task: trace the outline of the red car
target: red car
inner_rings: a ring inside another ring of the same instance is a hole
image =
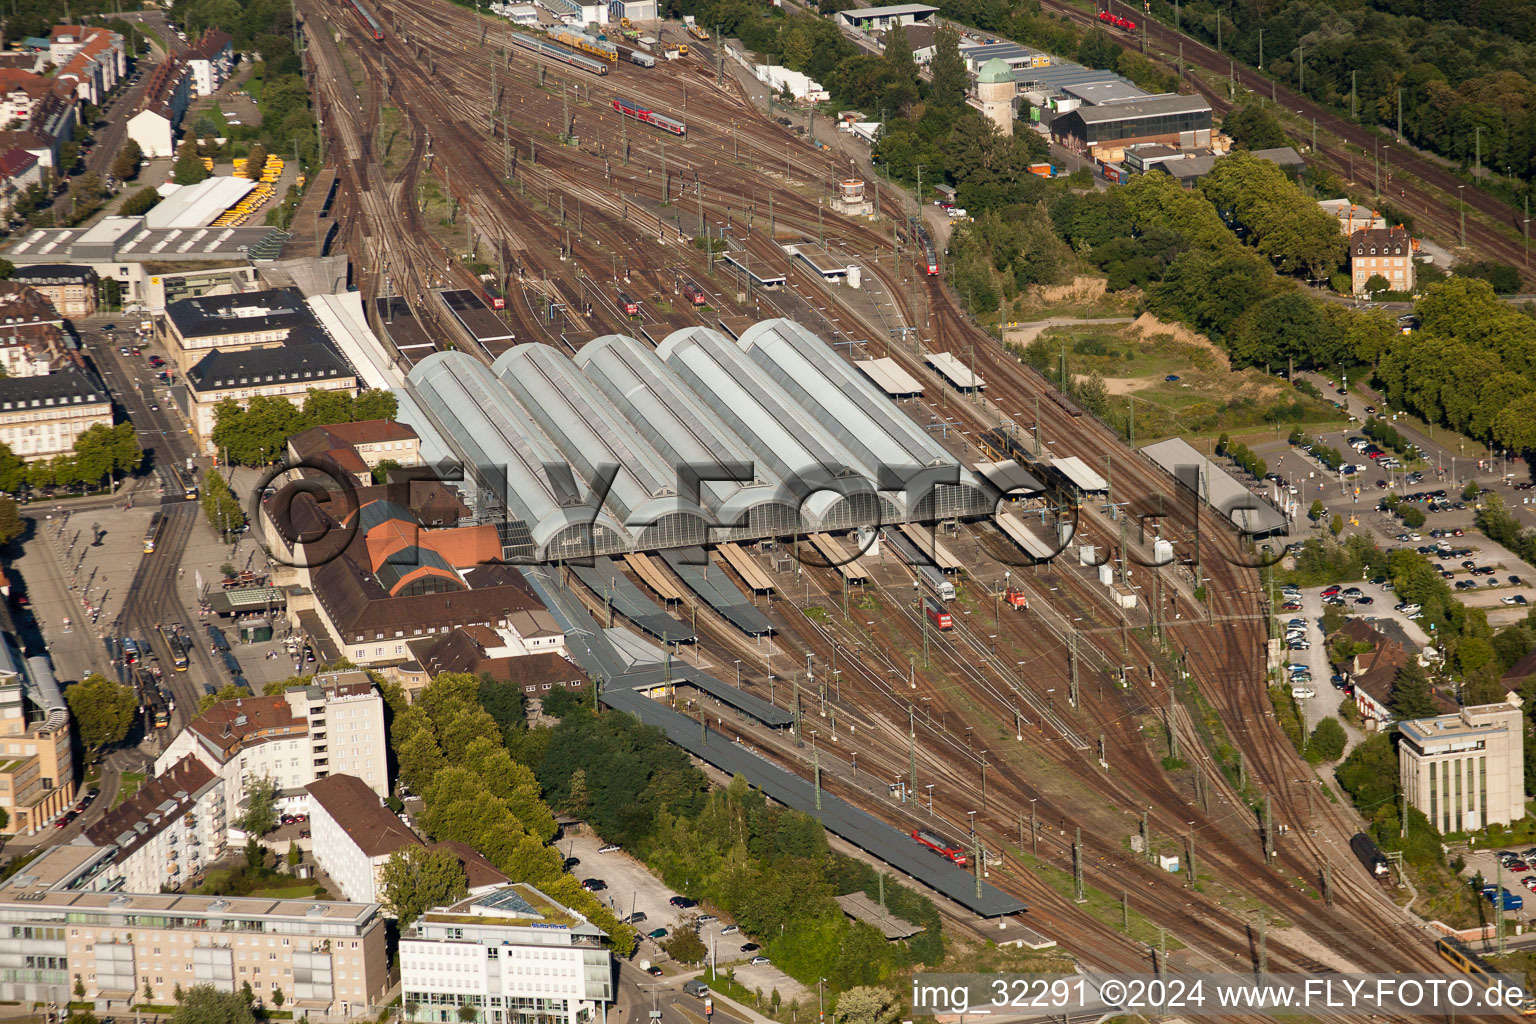
[[[1511,872],[1518,873],[1526,872],[1530,870],[1529,866],[1525,861],[1516,859],[1509,862],[1506,866]]]
[[[1301,604],[1296,602],[1288,602],[1282,605],[1282,610],[1289,611],[1298,611],[1302,609]]]
[[[1341,593],[1342,588],[1338,585],[1333,585],[1321,591],[1321,596],[1326,597],[1337,595]]]
[[[1529,890],[1536,891],[1536,876],[1528,875],[1521,879],[1521,884]]]

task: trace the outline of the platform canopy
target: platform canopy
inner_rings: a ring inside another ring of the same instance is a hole
[[[923,394],[922,384],[908,373],[890,356],[868,360],[855,360],[853,364],[889,396],[898,397],[919,396]]]
[[[1099,492],[1107,490],[1108,485],[1106,480],[1076,456],[1055,459],[1054,465],[1082,492]]]
[[[985,389],[985,382],[951,352],[938,352],[929,354],[925,361],[941,374],[956,388],[965,391],[977,391]]]

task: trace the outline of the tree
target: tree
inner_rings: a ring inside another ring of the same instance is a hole
[[[155,188],[147,187],[134,192],[122,201],[117,212],[122,216],[129,217],[139,216],[146,213],[161,201],[161,197]]]
[[[80,740],[88,752],[87,761],[91,761],[100,750],[124,740],[137,714],[138,704],[133,688],[120,685],[97,673],[93,673],[66,690],[66,699],[79,731]]]
[[[248,154],[243,176],[254,181],[259,180],[262,176],[267,158],[266,149],[258,143],[252,146]]]
[[[662,946],[673,959],[686,964],[695,964],[704,960],[708,951],[699,936],[694,922],[680,922],[678,926]]]
[[[1090,68],[1118,71],[1122,51],[1120,47],[1102,28],[1094,27],[1085,33],[1078,47],[1076,55],[1079,63]]]
[[[1277,119],[1258,103],[1250,103],[1239,109],[1235,109],[1227,114],[1222,123],[1222,131],[1232,138],[1239,148],[1254,150],[1284,147],[1288,144],[1283,128]]]
[[[1364,290],[1373,298],[1382,293],[1390,290],[1391,286],[1387,279],[1382,274],[1372,274],[1365,283]]]
[[[187,990],[185,997],[173,1012],[170,1018],[172,1024],[255,1024],[255,1018],[251,1008],[251,1002],[243,999],[240,993],[220,993],[210,985],[197,985]]]
[[[1402,719],[1422,718],[1433,715],[1437,709],[1427,678],[1416,660],[1411,660],[1399,669],[1392,685],[1389,702],[1392,712]]]
[[[274,987],[271,998],[274,1006],[280,1009],[285,1001],[285,995],[281,989]]]
[[[900,1007],[887,990],[871,986],[858,986],[847,990],[838,997],[835,1008],[838,1019],[845,1024],[892,1024],[900,1018]]]
[[[389,482],[389,472],[402,468],[396,460],[390,459],[383,459],[372,468],[372,478],[375,484],[384,484]]]
[[[173,168],[173,182],[179,185],[197,184],[211,176],[198,153],[196,142],[187,139],[180,146]]]
[[[75,974],[75,982],[73,990],[77,999],[83,1000],[87,991],[83,982],[81,975]]]
[[[275,828],[278,822],[276,803],[279,788],[272,778],[259,778],[252,781],[247,790],[247,810],[236,822],[238,827],[252,837],[263,835]]]
[[[1341,515],[1335,514],[1331,517],[1330,526],[1330,530],[1335,538],[1339,537],[1344,528],[1344,521]]]
[[[1463,489],[1462,494],[1462,500],[1465,502],[1470,502],[1474,500],[1479,496],[1480,490],[1479,484],[1474,480],[1469,480]]]
[[[1416,505],[1410,504],[1405,504],[1399,507],[1399,515],[1404,525],[1410,529],[1417,529],[1424,526],[1426,521],[1426,513]]]
[[[152,1002],[156,996],[149,982],[146,979],[143,989],[144,998],[146,1002]]]
[[[352,405],[352,418],[357,421],[382,420],[395,420],[398,413],[398,398],[392,391],[381,389],[372,389],[359,393]]]
[[[185,997],[185,993],[179,982],[174,985],[173,992],[173,1000],[178,1004],[184,1001]]]
[[[216,470],[209,470],[205,477],[200,502],[206,518],[211,527],[222,534],[231,531],[236,531],[248,520],[245,511],[222,475]]]
[[[233,683],[222,686],[217,692],[210,694],[205,693],[199,698],[198,707],[198,713],[202,714],[215,705],[226,701],[240,699],[249,695],[249,691]]]
[[[79,164],[80,144],[73,141],[65,141],[60,146],[57,170],[60,177],[66,177],[73,174]]]
[[[115,277],[104,277],[98,281],[98,298],[101,305],[109,309],[117,309],[121,302],[121,284]]]
[[[1321,499],[1315,499],[1310,508],[1307,516],[1314,522],[1318,522],[1326,515],[1326,509]]]
[[[141,148],[136,141],[129,138],[119,150],[114,159],[109,172],[120,181],[126,182],[136,177],[138,173],[140,163],[143,157]]]
[[[964,103],[969,81],[964,60],[959,52],[959,33],[946,22],[935,35],[935,54],[930,65],[931,78],[929,92],[930,98],[935,106],[945,108],[960,108]]]
[[[919,81],[919,74],[915,61],[913,51],[904,26],[898,25],[885,33],[884,60],[892,76],[899,82],[915,88]]]
[[[459,1006],[456,1012],[457,1020],[463,1024],[470,1024],[477,1020],[478,1014],[477,1008],[468,1002]]]
[[[291,841],[289,849],[287,853],[287,862],[292,867],[297,867],[302,861],[302,851],[297,846],[296,841]]]
[[[143,462],[143,452],[139,445],[133,424],[126,422],[110,427],[100,424],[94,425],[78,436],[73,447],[76,468],[82,480],[99,483],[108,478],[115,480],[118,474],[136,471]]]
[[[1342,755],[1347,744],[1347,735],[1337,718],[1330,716],[1322,719],[1313,731],[1308,743],[1308,750],[1323,761],[1335,761]]]
[[[465,870],[457,857],[447,848],[432,850],[417,846],[405,848],[392,854],[382,870],[382,903],[398,918],[402,930],[429,908],[449,905],[467,895]]]
[[[21,536],[25,529],[25,525],[19,513],[18,507],[14,499],[8,498],[0,498],[0,546],[4,546]]]

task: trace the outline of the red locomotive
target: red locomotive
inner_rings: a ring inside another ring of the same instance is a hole
[[[1099,11],[1098,18],[1101,22],[1128,31],[1134,31],[1137,27],[1137,23],[1131,19],[1116,15],[1109,10]]]
[[[913,830],[910,835],[918,843],[927,847],[961,867],[967,866],[968,858],[963,848],[927,831]]]
[[[931,598],[924,598],[924,609],[928,618],[939,631],[950,631],[953,627],[953,620],[952,616],[943,605]]]

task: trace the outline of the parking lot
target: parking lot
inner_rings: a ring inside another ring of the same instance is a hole
[[[1503,888],[1512,894],[1521,898],[1522,906],[1518,908],[1510,907],[1510,911],[1526,918],[1536,907],[1536,871],[1530,870],[1530,865],[1536,862],[1536,847],[1477,850],[1469,851],[1463,855],[1466,865],[1461,875],[1469,884],[1480,876],[1485,885],[1502,883]],[[1499,862],[1500,854],[1515,854],[1518,859],[1505,861],[1508,866],[1501,871]],[[1529,919],[1536,924],[1536,918]]]
[[[668,959],[658,942],[647,934],[661,927],[672,933],[684,919],[719,915],[715,908],[703,905],[683,909],[668,902],[683,895],[668,887],[641,862],[620,849],[600,854],[606,844],[583,826],[568,827],[556,846],[567,857],[580,862],[570,870],[581,881],[601,880],[607,887],[593,893],[623,919],[637,912],[646,916],[634,926],[644,937],[636,957],[656,962]],[[739,932],[732,921],[714,920],[701,923],[698,934],[722,965],[735,965],[739,979],[749,971],[764,978],[765,991],[778,986],[782,994],[790,987],[799,990],[799,984],[770,965],[750,965],[748,961],[759,952],[740,948],[754,941]]]

